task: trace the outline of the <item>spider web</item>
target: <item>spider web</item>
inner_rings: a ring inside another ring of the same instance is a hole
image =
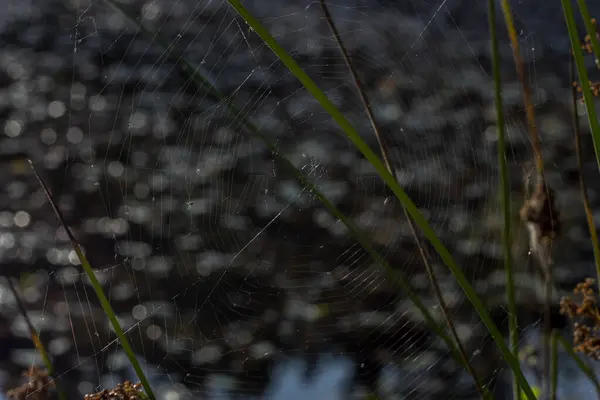
[[[305,188],[225,104],[230,101],[347,216],[365,232],[381,255],[412,285],[436,318],[443,323],[417,248],[397,201],[336,125],[228,4],[219,0],[126,1],[121,3],[152,35],[146,36],[130,21],[100,1],[71,1],[66,12],[43,10],[24,32],[32,44],[30,50],[6,52],[2,67],[15,82],[10,88],[14,109],[3,129],[16,150],[40,161],[53,192],[88,255],[157,392],[170,399],[267,396],[305,398],[363,398],[374,393],[383,398],[476,398],[472,380],[456,363],[441,340],[436,338],[408,297],[310,191]],[[402,184],[454,255],[501,327],[507,326],[500,244],[501,221],[497,204],[496,144],[485,2],[417,1],[404,2],[344,0],[327,3],[370,99],[376,117],[392,147],[392,159]],[[9,198],[28,200],[1,213],[3,257],[14,267],[8,275],[20,276],[24,299],[38,310],[31,315],[56,360],[61,377],[84,395],[135,377],[70,246],[31,176],[10,156]],[[316,1],[244,2],[319,85],[375,150],[377,145],[342,58]],[[567,53],[568,41],[546,40],[560,22],[560,8],[549,8],[550,22],[517,4],[515,8],[528,74],[551,146],[548,164],[559,168],[560,151],[569,141],[565,66],[549,71],[545,63]],[[505,389],[505,368],[483,326],[446,268],[428,247],[428,257],[440,281],[450,313],[477,374],[501,395]],[[522,120],[521,97],[507,41],[502,42],[509,120],[509,161],[516,207],[531,169],[528,140]],[[515,251],[518,267],[520,318],[524,329],[540,323],[535,283],[526,269],[527,239],[517,227]],[[173,62],[183,56],[226,97],[220,100],[210,96]],[[36,353],[14,350],[13,359],[27,366]],[[16,317],[11,329],[26,338],[23,318]],[[556,176],[560,185],[577,188],[568,178]],[[64,11],[65,4],[48,2]]]

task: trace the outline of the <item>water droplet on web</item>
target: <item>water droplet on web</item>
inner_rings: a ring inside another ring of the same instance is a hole
[[[480,349],[476,349],[473,353],[473,356],[476,356],[481,354],[481,350]]]

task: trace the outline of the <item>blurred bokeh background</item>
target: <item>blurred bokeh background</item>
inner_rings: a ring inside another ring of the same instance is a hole
[[[398,203],[334,123],[236,13],[223,0],[118,1],[150,35],[101,0],[0,0],[0,324],[0,389],[18,386],[23,370],[40,361],[4,277],[13,279],[72,399],[135,378],[66,237],[25,160],[33,159],[90,259],[157,392],[164,399],[214,398],[356,399],[477,399],[471,379],[453,360],[444,344],[428,329],[414,306],[340,223],[273,156],[260,141],[248,135],[224,105],[193,83],[175,61],[183,56],[244,112],[333,202],[368,234],[389,263],[415,287],[433,313],[441,319],[417,250]],[[496,139],[486,2],[481,0],[329,0],[328,5],[371,100],[377,118],[393,147],[392,156],[403,185],[459,262],[501,329],[507,329],[500,241],[501,221],[497,201]],[[558,311],[558,300],[585,276],[593,275],[593,256],[580,199],[571,121],[567,38],[560,2],[513,2],[529,82],[533,88],[549,183],[556,189],[564,230],[555,247],[555,328],[568,328]],[[305,0],[246,0],[246,5],[328,94],[373,147],[376,143],[343,61],[316,2]],[[505,366],[476,314],[447,269],[430,253],[453,318],[475,367],[499,398],[509,398]],[[508,150],[515,211],[522,203],[525,183],[533,170],[520,92],[504,27],[500,22],[504,94],[509,120]],[[515,217],[515,258],[524,368],[533,383],[540,377],[535,355],[539,352],[542,300],[538,279],[529,267],[527,236]],[[559,398],[586,398],[592,388],[561,355]],[[584,164],[593,208],[599,210],[600,181],[584,123]],[[591,2],[590,11],[596,16],[600,6]]]

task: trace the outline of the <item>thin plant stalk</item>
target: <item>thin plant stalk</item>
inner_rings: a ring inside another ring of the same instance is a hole
[[[120,5],[110,0],[105,0],[113,9],[122,15],[138,28],[143,33],[159,44],[164,50],[167,57],[171,58],[176,65],[180,66],[182,70],[196,86],[218,101],[222,101],[225,105],[241,122],[247,133],[261,140],[273,155],[282,163],[284,167],[296,177],[300,183],[316,196],[329,212],[343,223],[348,229],[351,235],[356,238],[364,250],[368,252],[372,259],[386,270],[398,284],[401,290],[405,292],[409,298],[422,315],[425,321],[448,346],[451,350],[452,356],[466,369],[463,360],[452,340],[434,318],[412,288],[379,254],[368,237],[362,233],[358,227],[348,218],[331,202],[321,192],[300,169],[296,168],[271,140],[259,130],[257,126],[247,119],[230,98],[224,95],[207,79],[183,57],[175,54],[172,48],[159,38],[157,34],[153,34],[144,27],[139,21],[134,18]]]
[[[558,375],[558,343],[557,339],[558,333],[553,329],[551,337],[551,370],[550,383],[551,381],[549,400],[556,400],[557,393]]]
[[[502,0],[501,5],[505,22],[511,43],[516,70],[521,86],[523,94],[525,110],[532,147],[534,155],[534,161],[537,173],[537,184],[543,184],[544,170],[544,166],[541,151],[541,143],[535,119],[534,109],[531,91],[526,79],[525,74],[523,61],[520,52],[520,47],[509,0]]]
[[[574,85],[572,87],[572,119],[578,174],[579,172],[579,182],[583,205],[586,216],[594,255],[596,272],[597,276],[597,281],[600,282],[600,248],[594,217],[590,205],[584,176],[581,152],[581,138],[579,121],[579,117],[577,113],[577,91]],[[572,57],[570,57],[570,82],[575,83],[575,70]]]
[[[598,397],[600,400],[600,383],[593,369],[582,360],[576,353],[573,349],[572,344],[567,341],[562,335],[556,334],[556,339],[571,358],[574,360],[578,367],[587,377],[594,386]]]
[[[585,0],[577,0],[578,6],[587,31],[589,36],[594,56],[595,63],[598,68],[600,68],[600,43],[596,35],[596,29],[592,23],[588,8]]]
[[[228,0],[229,3],[262,40],[286,66],[291,73],[298,79],[312,96],[320,103],[323,108],[334,120],[354,145],[370,163],[408,212],[452,273],[468,298],[475,308],[509,366],[517,376],[521,387],[528,399],[535,400],[535,395],[523,373],[519,364],[519,360],[513,355],[506,343],[502,334],[492,319],[485,306],[448,250],[443,244],[416,205],[396,181],[384,164],[368,145],[364,142],[359,133],[318,86],[302,69],[290,55],[282,48],[268,31],[243,5],[240,0]]]
[[[10,278],[6,275],[5,279],[11,292],[15,298],[16,304],[26,323],[30,336],[35,347],[41,357],[48,374],[54,378],[57,392],[60,400],[67,400],[66,394],[58,381],[58,379],[55,375],[55,369],[50,356],[33,324],[14,284]]]
[[[516,29],[509,0],[502,0],[501,5],[505,22],[512,48],[514,62],[523,94],[524,105],[526,115],[537,175],[536,183],[536,187],[545,187],[544,166],[541,150],[541,142],[535,118],[534,106],[530,87],[527,82]],[[549,254],[550,249],[548,247],[548,254],[538,251],[541,249],[534,249],[537,254],[537,259],[540,265],[544,280],[545,287],[544,312],[543,369],[543,392],[549,394],[550,358],[550,338],[552,329],[551,322],[553,279],[552,263]]]
[[[43,190],[54,212],[65,231],[94,290],[106,315],[110,322],[118,338],[120,343],[128,358],[149,399],[154,400],[155,397],[148,380],[142,369],[128,340],[123,329],[120,324],[114,311],[102,288],[102,287],[96,276],[81,247],[63,217],[62,214],[45,183],[37,171],[32,161],[28,159],[35,176]]]
[[[591,89],[588,75],[584,60],[583,52],[580,45],[580,41],[572,6],[570,0],[561,0],[562,5],[568,32],[581,87],[590,129],[592,137],[597,163],[600,171],[600,125],[594,103],[594,97]]]
[[[504,266],[506,277],[506,292],[508,312],[509,345],[514,355],[518,354],[518,315],[515,298],[515,287],[512,262],[512,255],[511,208],[509,175],[506,157],[506,145],[505,141],[506,129],[505,119],[503,106],[502,85],[500,70],[500,60],[498,40],[497,34],[495,0],[488,0],[488,13],[492,59],[495,102],[497,118],[498,148],[498,157],[500,176],[500,203],[503,215],[503,229],[502,242]],[[512,373],[512,387],[513,399],[521,399],[521,391],[516,376]]]
[[[427,254],[411,218],[404,207],[402,207],[404,214],[412,235],[418,248],[435,296],[436,297],[443,316],[466,368],[468,373],[473,377],[475,385],[481,397],[485,399],[492,399],[491,395],[481,382],[471,364],[450,315],[436,276],[434,271],[429,262]],[[389,155],[389,151],[372,111],[371,105],[367,95],[364,90],[357,73],[350,59],[341,37],[330,12],[324,0],[320,0],[320,6],[328,26],[335,39],[363,105],[369,121],[379,145],[383,160],[388,171],[393,175],[395,180],[399,182],[396,171],[392,166]]]

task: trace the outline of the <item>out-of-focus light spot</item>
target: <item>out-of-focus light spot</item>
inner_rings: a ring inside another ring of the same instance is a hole
[[[162,330],[159,326],[155,325],[152,325],[147,328],[146,333],[146,334],[150,340],[158,340],[162,335]]]
[[[25,70],[22,64],[15,62],[11,62],[6,69],[7,74],[14,80],[18,80],[22,78],[25,74]]]
[[[148,315],[147,310],[145,306],[141,305],[137,305],[133,307],[132,312],[133,317],[138,320],[142,320]]]
[[[1,234],[0,235],[0,248],[5,249],[9,249],[14,247],[16,243],[15,236],[11,233],[3,233]]]
[[[181,398],[180,394],[179,393],[175,391],[170,390],[165,393],[165,399],[168,400],[180,400]]]
[[[57,136],[56,132],[53,129],[47,128],[43,130],[42,130],[41,134],[40,134],[42,142],[46,144],[46,145],[50,145],[55,143]]]
[[[71,250],[69,253],[68,257],[69,261],[72,265],[79,265],[80,263],[80,261],[75,250]]]
[[[111,161],[108,165],[107,170],[109,175],[113,176],[114,177],[120,177],[123,175],[125,168],[122,163],[121,163],[117,161]]]
[[[80,277],[80,273],[76,268],[71,266],[66,267],[62,268],[56,273],[57,280],[62,284],[74,284],[78,282]],[[56,250],[55,248],[51,250]]]
[[[81,129],[77,127],[70,127],[68,131],[66,137],[67,135],[67,140],[71,143],[76,144],[80,143],[83,139],[83,133]]]
[[[66,110],[66,107],[64,103],[60,101],[52,101],[48,106],[48,115],[53,118],[57,118],[61,117],[65,114]]]
[[[78,390],[82,396],[84,396],[95,392],[95,385],[90,382],[83,381],[77,386]]]
[[[15,225],[21,228],[27,227],[31,221],[31,217],[30,216],[27,212],[23,211],[19,211],[15,213],[14,217],[14,221]]]
[[[13,226],[14,222],[14,218],[13,214],[9,211],[4,211],[0,212],[0,227],[7,228],[9,228]]]
[[[51,354],[55,356],[61,355],[67,352],[71,347],[71,345],[70,340],[64,337],[58,337],[58,338],[51,340],[48,346],[48,349]]]
[[[156,20],[159,16],[161,11],[160,6],[153,1],[148,3],[147,4],[143,9],[143,18],[149,21],[151,21]]]
[[[27,185],[24,183],[19,181],[15,181],[8,185],[7,191],[10,198],[15,200],[21,198],[26,194],[27,190]]]
[[[22,122],[17,120],[11,119],[6,122],[4,129],[5,134],[10,137],[16,137],[20,135],[21,134],[23,129]]]
[[[104,111],[107,105],[106,99],[104,97],[100,96],[96,96],[94,97],[90,97],[89,104],[90,111],[95,112],[97,112]]]

